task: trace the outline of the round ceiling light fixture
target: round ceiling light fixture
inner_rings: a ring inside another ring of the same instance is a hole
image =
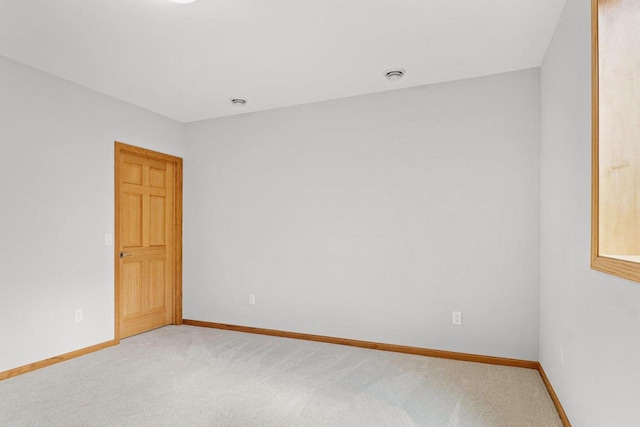
[[[401,80],[406,72],[406,70],[402,68],[393,68],[386,71],[385,72],[385,76],[388,80],[393,81]]]
[[[180,4],[187,4],[195,2],[197,0],[169,0],[172,2]]]
[[[230,98],[230,101],[233,105],[241,107],[247,104],[248,100],[243,98]]]

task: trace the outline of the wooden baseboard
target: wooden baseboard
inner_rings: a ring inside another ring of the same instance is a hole
[[[350,346],[401,353],[481,363],[525,368],[538,370],[540,364],[536,361],[531,361],[463,353],[407,346],[348,339],[317,335],[251,327],[224,324],[218,323],[184,319],[183,324],[188,325],[250,333],[305,340]]]
[[[36,362],[16,368],[5,371],[0,373],[0,381],[6,379],[30,372],[68,360],[110,347],[114,345],[114,340],[109,341],[94,345],[57,356]]]
[[[538,370],[546,387],[551,398],[562,421],[564,427],[572,427],[567,416],[558,397],[555,392],[541,364],[538,362]]]

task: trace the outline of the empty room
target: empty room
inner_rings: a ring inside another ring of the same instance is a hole
[[[633,0],[323,0],[1,0],[0,5],[0,201],[0,426],[640,426],[640,33],[640,2]]]

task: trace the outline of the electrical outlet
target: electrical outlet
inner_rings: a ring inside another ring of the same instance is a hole
[[[249,298],[248,301],[249,305],[255,305],[255,294],[249,294]]]
[[[462,316],[461,312],[457,311],[453,311],[452,314],[452,324],[455,325],[462,325]]]
[[[76,309],[75,312],[75,322],[82,322],[83,320],[83,310],[81,309]]]

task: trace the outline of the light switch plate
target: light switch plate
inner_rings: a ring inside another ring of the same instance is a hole
[[[112,246],[113,244],[113,235],[109,233],[106,233],[105,236],[105,246]]]

